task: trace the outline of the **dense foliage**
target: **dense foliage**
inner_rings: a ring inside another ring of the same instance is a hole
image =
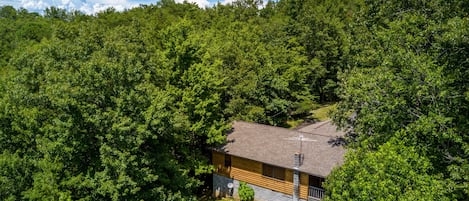
[[[305,36],[296,33],[302,30],[276,3],[270,2],[264,9],[260,9],[261,1],[246,0],[204,9],[188,3],[178,4],[170,0],[121,12],[110,9],[92,16],[51,7],[41,15],[5,6],[0,9],[1,58],[0,115],[0,200],[169,200],[196,199],[204,185],[204,178],[210,171],[207,154],[210,147],[224,142],[224,131],[228,129],[230,120],[240,119],[282,126],[287,119],[298,118],[308,114],[318,101],[334,99],[333,90],[324,84],[333,75],[323,63],[325,56],[317,57],[306,52],[318,47],[304,47]]]
[[[241,0],[204,9],[188,3],[177,4],[172,0],[162,0],[154,5],[145,5],[122,12],[111,9],[92,15],[50,7],[41,15],[8,6],[0,7],[0,156],[0,200],[197,200],[206,185],[205,178],[212,170],[207,157],[209,148],[225,141],[224,133],[232,120],[243,120],[282,126],[287,120],[303,118],[320,103],[340,101],[334,120],[348,130],[348,152],[344,166],[335,170],[326,181],[327,200],[461,200],[468,197],[469,162],[468,123],[469,92],[468,88],[469,6],[465,1],[400,1],[282,0],[263,3],[259,0]]]
[[[244,182],[240,182],[238,190],[238,194],[239,194],[240,201],[252,201],[254,200],[254,196],[255,194],[253,188],[249,186]]]
[[[467,1],[374,1],[366,2],[354,16],[354,23],[350,24],[349,36],[350,46],[347,61],[350,67],[339,75],[340,83],[338,94],[341,99],[335,119],[344,127],[349,129],[349,147],[354,151],[349,151],[345,164],[333,172],[328,179],[326,186],[329,191],[328,200],[349,200],[354,197],[360,200],[466,200],[469,196],[469,134],[469,67],[468,63],[469,27],[468,8]]]

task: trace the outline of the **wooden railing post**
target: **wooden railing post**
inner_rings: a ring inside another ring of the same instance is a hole
[[[308,198],[313,198],[311,199],[319,200],[323,198],[325,192],[324,189],[318,188],[313,186],[309,186],[308,193]]]

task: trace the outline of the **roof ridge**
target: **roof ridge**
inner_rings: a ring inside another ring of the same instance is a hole
[[[234,123],[238,122],[240,123],[244,123],[258,126],[267,127],[275,129],[280,129],[289,131],[294,132],[301,134],[317,135],[318,136],[327,137],[331,138],[332,136],[322,134],[311,132],[307,132],[298,130],[294,130],[282,127],[275,126],[264,124],[253,122],[242,121],[236,120],[232,122]],[[331,120],[328,120],[328,121],[322,123],[321,127],[324,123],[325,124]]]
[[[314,128],[319,128],[331,122],[331,120],[327,120],[325,121],[324,121],[320,123],[319,124],[319,125]]]

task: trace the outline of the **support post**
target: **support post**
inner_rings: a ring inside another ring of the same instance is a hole
[[[294,156],[294,164],[295,166],[293,172],[293,201],[299,201],[300,182],[300,178],[299,168],[301,164],[301,153],[295,153]]]

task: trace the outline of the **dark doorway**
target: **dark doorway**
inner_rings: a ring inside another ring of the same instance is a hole
[[[322,188],[322,184],[325,180],[325,179],[320,177],[309,175],[309,186],[317,187],[318,188]]]

